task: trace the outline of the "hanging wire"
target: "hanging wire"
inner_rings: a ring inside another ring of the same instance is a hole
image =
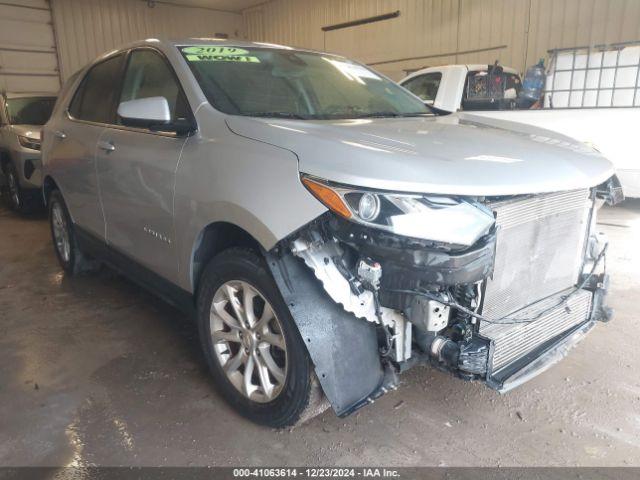
[[[605,256],[608,245],[606,244],[598,255],[590,272],[579,285],[567,294],[562,296],[559,302],[554,305],[543,310],[533,317],[525,318],[504,317],[497,319],[491,319],[475,312],[461,305],[455,301],[449,301],[432,294],[418,290],[398,289],[388,289],[389,292],[419,296],[433,300],[458,310],[489,324],[524,324],[534,322],[549,312],[567,303],[570,298],[585,287],[593,276],[597,267]],[[606,259],[605,261],[605,274],[606,272]]]

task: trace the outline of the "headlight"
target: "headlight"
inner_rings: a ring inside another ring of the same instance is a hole
[[[488,208],[469,200],[451,197],[397,193],[367,190],[340,185],[336,185],[320,179],[303,176],[302,182],[316,198],[336,214],[351,221],[404,236],[432,241],[465,246],[470,246],[490,231],[495,222],[493,214]]]
[[[368,192],[366,192],[361,195],[358,203],[358,207],[357,211],[360,219],[367,222],[372,222],[376,220],[379,216],[380,212],[380,200],[378,195]]]
[[[39,139],[18,135],[18,138],[19,142],[23,147],[39,151],[41,148],[41,143]]]

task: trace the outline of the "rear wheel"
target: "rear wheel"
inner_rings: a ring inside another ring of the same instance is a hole
[[[75,230],[63,198],[59,190],[54,190],[49,197],[49,219],[51,232],[55,253],[62,268],[70,275],[76,275],[80,273],[96,269],[100,265],[88,258],[79,248],[75,234]]]
[[[315,404],[322,395],[317,395],[320,388],[313,372],[313,366],[293,319],[262,259],[254,251],[234,248],[224,252],[212,260],[204,272],[198,297],[198,322],[203,349],[212,374],[223,396],[240,413],[254,422],[274,427],[290,426],[307,418],[307,411],[318,411]]]

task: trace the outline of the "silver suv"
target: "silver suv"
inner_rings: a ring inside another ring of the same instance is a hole
[[[52,117],[43,130],[44,185],[55,251],[64,271],[74,275],[101,261],[123,272],[168,301],[194,313],[208,365],[222,395],[248,419],[276,427],[297,423],[331,405],[338,415],[348,415],[398,385],[398,373],[421,363],[445,370],[462,379],[482,381],[495,390],[506,391],[539,373],[559,358],[598,321],[608,321],[612,312],[603,304],[608,280],[602,269],[607,241],[595,231],[597,206],[620,199],[611,164],[591,148],[540,129],[464,115],[434,116],[418,98],[368,67],[339,56],[266,44],[196,39],[176,42],[149,40],[103,55],[66,85]]]
[[[0,173],[4,174],[10,207],[16,211],[25,211],[41,202],[41,193],[42,181],[40,153],[40,130],[49,118],[57,98],[50,94],[28,93],[0,93]]]

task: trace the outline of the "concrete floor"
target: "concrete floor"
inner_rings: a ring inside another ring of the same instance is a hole
[[[501,396],[479,384],[468,384],[422,367],[406,373],[401,388],[347,419],[338,419],[330,410],[294,431],[279,431],[258,427],[241,418],[221,400],[210,382],[198,345],[196,331],[187,318],[119,276],[107,273],[79,278],[65,278],[55,260],[45,217],[21,218],[0,208],[0,465],[271,465],[508,466],[591,465],[608,466],[640,465],[640,369],[638,307],[640,280],[640,202],[627,202],[621,207],[603,210],[599,221],[612,240],[608,264],[613,280],[610,302],[617,314],[610,325],[600,325],[562,363],[514,392]]]

